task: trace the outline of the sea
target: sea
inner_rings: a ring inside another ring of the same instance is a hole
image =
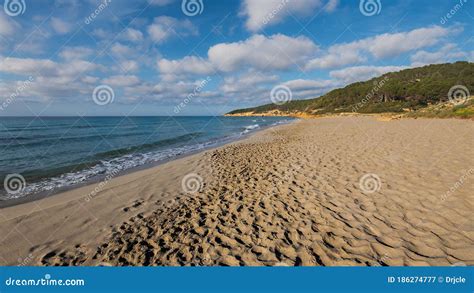
[[[170,117],[0,117],[0,201],[4,201],[26,197],[41,193],[53,194],[59,190],[70,188],[112,175],[115,175],[158,164],[181,156],[217,146],[240,139],[254,132],[268,127],[291,122],[293,118],[281,117]]]

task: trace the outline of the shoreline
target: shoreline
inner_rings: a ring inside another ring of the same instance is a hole
[[[420,111],[420,113],[416,112],[405,112],[401,113],[397,112],[368,113],[348,112],[335,113],[321,114],[312,114],[304,112],[297,112],[291,113],[274,110],[276,111],[262,112],[247,112],[232,114],[225,114],[224,117],[286,117],[304,119],[336,118],[337,117],[374,117],[385,120],[385,121],[403,119],[446,119],[469,120],[474,121],[474,116],[469,116],[465,117],[461,116],[451,116],[439,117],[432,113]]]
[[[474,165],[469,146],[474,134],[472,122],[463,120],[405,119],[384,122],[372,117],[339,117],[334,118],[308,119],[259,131],[245,139],[113,179],[94,194],[95,185],[86,186],[53,196],[0,210],[0,230],[4,236],[1,243],[0,264],[5,265],[19,265],[21,260],[29,259],[27,265],[86,265],[141,266],[156,265],[175,266],[190,265],[273,266],[277,265],[332,266],[372,266],[381,265],[398,266],[474,264],[474,230],[472,226],[472,173],[465,173]],[[190,191],[183,190],[183,179],[190,175],[199,179],[198,189]],[[368,174],[372,176],[368,185],[360,182]],[[445,196],[452,186],[458,187]],[[464,184],[457,184],[462,177]]]
[[[299,120],[293,117],[294,120],[275,125],[270,125],[262,127],[254,131],[240,134],[240,136],[219,142],[200,149],[177,155],[173,157],[160,160],[120,171],[112,177],[115,178],[128,175],[140,171],[154,168],[166,163],[211,150],[244,140],[258,133],[267,129],[293,123]],[[67,186],[60,187],[50,191],[44,191],[33,194],[11,199],[4,200],[0,200],[0,211],[5,208],[11,207],[46,198],[59,195],[63,193],[84,187],[91,185],[95,185],[103,181],[109,176],[107,174],[90,178],[83,182]]]

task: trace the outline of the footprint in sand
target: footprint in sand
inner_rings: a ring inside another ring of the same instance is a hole
[[[138,200],[134,201],[132,205],[124,208],[122,209],[124,212],[128,212],[132,210],[136,209],[141,206],[144,202],[144,200]]]

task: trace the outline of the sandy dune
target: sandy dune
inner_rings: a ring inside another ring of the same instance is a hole
[[[369,116],[305,120],[263,131],[246,140],[112,180],[95,193],[96,184],[38,201],[0,210],[0,264],[5,265],[313,265],[474,265],[474,125],[473,121],[420,119],[416,120],[379,121]],[[196,193],[184,193],[181,182],[184,176],[191,173],[202,176],[202,188]]]

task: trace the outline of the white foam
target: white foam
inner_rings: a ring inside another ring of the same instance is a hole
[[[111,174],[118,174],[123,171],[141,166],[146,164],[150,164],[169,159],[184,154],[196,151],[236,138],[237,137],[226,137],[221,139],[210,141],[205,143],[174,148],[163,150],[144,153],[130,154],[108,160],[103,160],[99,163],[89,168],[79,171],[66,173],[59,176],[48,178],[38,182],[27,183],[25,187],[21,192],[0,197],[0,200],[5,200],[27,196],[41,192],[50,191],[59,188],[66,187],[86,182],[97,176],[105,176]]]
[[[41,192],[50,191],[60,188],[72,186],[80,183],[84,183],[99,176],[116,175],[123,171],[148,164],[152,164],[161,161],[173,158],[177,156],[197,151],[234,140],[245,134],[260,128],[260,124],[253,124],[245,127],[243,132],[210,141],[204,143],[173,148],[162,150],[143,153],[129,154],[107,160],[102,160],[97,164],[89,168],[75,172],[66,173],[59,176],[48,178],[38,182],[27,183],[24,189],[19,193],[0,196],[0,200],[6,200],[14,198],[18,198],[34,194]],[[274,125],[288,123],[292,119],[287,119],[271,124]]]
[[[260,127],[259,124],[253,124],[255,125],[250,125],[245,127],[244,131],[241,133],[245,134],[251,131]]]

